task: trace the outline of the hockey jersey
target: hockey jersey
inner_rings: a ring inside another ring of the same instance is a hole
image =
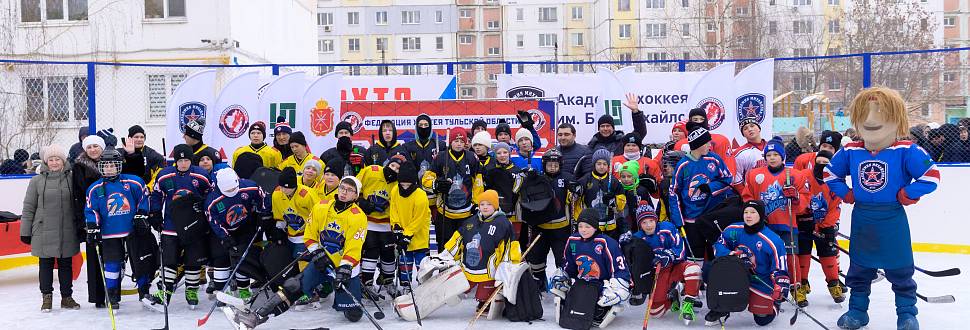
[[[225,196],[217,189],[209,193],[204,204],[207,218],[214,235],[220,240],[225,239],[240,228],[255,229],[257,224],[258,214],[265,214],[270,212],[267,203],[268,199],[263,191],[253,180],[240,178],[237,195],[231,197]]]
[[[727,256],[733,251],[743,246],[752,253],[751,257],[753,276],[761,280],[751,279],[751,291],[767,299],[772,298],[774,279],[780,276],[788,276],[787,264],[784,244],[780,237],[766,226],[758,233],[750,234],[745,231],[743,221],[728,226],[722,233],[718,241],[714,243],[715,257]]]
[[[807,180],[809,184],[809,193],[810,199],[808,209],[812,216],[814,222],[818,228],[827,228],[835,226],[838,222],[841,214],[841,210],[840,206],[842,201],[836,194],[829,189],[828,185],[812,177]]]
[[[98,179],[87,190],[87,199],[84,212],[86,223],[100,225],[102,238],[108,238],[127,237],[133,227],[132,221],[140,207],[144,207],[145,192],[144,183],[138,176],[127,174],[122,174],[115,180]]]
[[[310,213],[319,200],[315,192],[306,186],[298,185],[292,196],[287,196],[279,187],[272,192],[271,207],[273,214],[273,218],[279,223],[283,223],[285,227],[290,241],[294,243],[303,243],[303,235],[307,220],[310,218]]]
[[[316,156],[309,152],[304,158],[298,159],[295,154],[288,157],[281,162],[278,167],[281,171],[287,167],[293,168],[298,176],[302,175],[303,168],[308,160],[312,159],[320,161],[322,168],[326,166],[322,160]]]
[[[779,230],[790,231],[789,225],[798,220],[790,218],[802,213],[809,204],[809,188],[803,172],[793,170],[787,167],[776,173],[772,173],[768,167],[761,167],[748,171],[742,196],[744,201],[760,200],[764,203],[769,225]],[[798,192],[798,202],[792,202],[790,211],[788,206],[789,200],[783,194],[783,188],[790,183]]]
[[[262,160],[264,167],[271,168],[277,168],[282,161],[282,156],[280,151],[264,143],[260,147],[255,147],[251,144],[239,147],[234,151],[232,159],[233,159],[233,167],[235,167],[235,161],[240,158],[238,157],[245,153],[253,153],[259,156]]]
[[[378,140],[367,149],[364,155],[366,163],[370,165],[378,165],[383,166],[387,159],[397,154],[406,154],[406,151],[402,142],[398,140],[394,141],[394,145],[390,147],[385,146],[383,141]]]
[[[760,143],[754,144],[749,142],[732,151],[731,155],[736,165],[736,170],[734,173],[732,184],[738,186],[736,189],[740,191],[742,190],[740,186],[744,184],[744,180],[748,172],[755,168],[767,166],[764,156],[763,151],[767,144],[767,140],[763,139]]]
[[[874,154],[864,148],[864,141],[849,143],[835,154],[823,174],[825,182],[834,193],[843,198],[851,191],[856,203],[898,203],[896,193],[901,189],[905,190],[906,196],[915,200],[935,190],[940,181],[940,174],[935,164],[923,148],[909,141],[897,141],[889,147]],[[851,190],[845,181],[845,176],[851,176]]]
[[[537,226],[542,229],[559,229],[570,225],[570,220],[567,216],[566,212],[567,208],[567,201],[571,200],[571,194],[566,188],[566,183],[572,181],[571,174],[561,171],[556,175],[550,175],[547,173],[543,174],[551,181],[555,200],[550,203],[558,203],[558,212],[546,212],[545,214],[550,220]]]
[[[515,152],[510,158],[510,162],[520,169],[526,169],[531,168],[538,173],[543,173],[543,167],[541,161],[541,156],[535,156],[534,152],[532,156],[528,155],[521,155]]]
[[[659,163],[648,157],[639,157],[637,161],[640,168],[639,175],[648,174],[658,183],[662,178],[662,172]],[[611,168],[614,175],[618,180],[619,174],[623,164],[628,161],[622,154],[618,156],[614,156],[611,163],[612,164]],[[658,197],[656,194],[652,197]]]
[[[388,189],[388,185],[383,175],[383,167],[376,165],[370,165],[361,169],[356,176],[362,184],[361,199],[382,198],[389,201]],[[368,230],[384,232],[390,231],[389,218],[387,209],[381,212],[375,211],[367,214],[368,226]]]
[[[609,174],[598,175],[592,171],[576,183],[582,185],[583,189],[583,194],[577,203],[573,203],[573,219],[577,219],[583,208],[592,208],[597,210],[599,222],[598,227],[599,231],[612,231],[618,228],[617,221],[617,217],[622,218],[622,211],[626,208],[627,202],[626,196],[622,184],[616,178]]]
[[[427,171],[431,169],[434,162],[438,154],[446,151],[446,143],[436,138],[433,138],[423,142],[417,139],[404,143],[405,156],[418,168],[418,178],[424,178]],[[435,205],[435,201],[437,200],[437,196],[434,192],[431,186],[423,186],[423,188],[432,202],[430,204]]]
[[[495,271],[500,263],[505,262],[518,263],[521,258],[518,242],[513,241],[514,232],[511,223],[501,211],[496,211],[491,217],[482,219],[480,214],[469,218],[464,221],[444,246],[444,251],[454,257],[463,270],[468,281],[477,283],[494,280]]]
[[[353,275],[356,276],[360,271],[359,263],[360,263],[363,244],[367,233],[367,222],[366,215],[355,203],[342,210],[336,210],[333,201],[326,200],[318,203],[313,209],[310,222],[307,226],[304,237],[304,243],[309,251],[314,251],[322,247],[329,254],[330,260],[335,267],[346,265],[353,267]]]
[[[389,193],[390,199],[389,217],[391,226],[397,225],[403,229],[403,235],[407,236],[411,236],[411,242],[406,251],[414,251],[429,248],[430,232],[430,210],[426,193],[420,189],[416,189],[408,197],[401,196],[398,184],[394,184],[390,189]]]
[[[517,204],[519,197],[518,192],[521,186],[523,179],[520,174],[521,169],[513,163],[502,165],[495,161],[491,161],[483,170],[483,179],[484,189],[489,189],[494,190],[498,193],[499,199],[499,208],[504,212],[511,222],[520,222],[516,217]]]
[[[582,279],[588,281],[597,280],[604,281],[614,278],[625,279],[628,283],[630,279],[630,273],[621,250],[617,241],[599,232],[588,239],[582,238],[579,233],[572,234],[567,240],[564,253],[564,272],[571,278]]]
[[[711,133],[711,151],[721,157],[729,171],[733,174],[737,172],[737,165],[734,157],[732,153],[732,143],[728,138],[721,134]],[[677,141],[673,150],[683,151],[687,153],[690,151],[688,139],[684,138]],[[662,151],[654,159],[658,164],[662,164]]]
[[[433,188],[438,175],[446,176],[453,181],[447,193],[439,196],[442,212],[447,219],[465,219],[472,215],[473,204],[477,204],[477,195],[484,191],[481,173],[478,167],[479,163],[472,152],[465,150],[457,157],[449,150],[435,159],[430,171],[426,171],[421,180],[426,190]]]
[[[655,252],[666,251],[675,258],[671,265],[680,263],[686,260],[686,256],[684,246],[679,231],[676,226],[669,222],[657,222],[657,226],[654,233],[648,235],[642,229],[633,233],[633,237],[644,240],[651,249]]]
[[[813,171],[815,163],[816,152],[807,152],[809,153],[804,153],[795,158],[792,168],[798,171],[804,172],[807,177],[813,176]]]
[[[714,153],[709,153],[695,160],[689,153],[682,158],[675,168],[669,191],[668,205],[669,213],[669,219],[678,227],[682,227],[684,223],[693,223],[696,218],[717,205],[722,201],[733,194],[730,184],[732,179],[731,174],[722,160]],[[695,188],[706,183],[711,191],[710,195]]]
[[[176,236],[175,224],[169,215],[170,211],[168,209],[172,201],[188,194],[197,194],[201,199],[208,195],[212,187],[208,174],[205,170],[198,166],[193,165],[186,172],[179,172],[175,166],[165,167],[158,175],[152,191],[148,199],[148,206],[146,209],[152,212],[156,212],[163,211],[164,205],[164,214],[162,230],[162,234]]]

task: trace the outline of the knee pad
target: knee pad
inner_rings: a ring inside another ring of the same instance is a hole
[[[775,314],[770,314],[764,315],[758,314],[754,314],[754,320],[756,324],[760,326],[764,326],[770,324],[773,320],[775,318]]]
[[[251,310],[261,318],[265,319],[271,314],[277,316],[288,310],[290,304],[283,300],[281,293],[278,293],[271,290],[260,290],[255,294],[251,303]]]

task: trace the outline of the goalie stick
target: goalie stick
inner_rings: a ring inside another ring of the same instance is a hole
[[[921,272],[929,276],[934,277],[944,277],[955,276],[961,274],[961,270],[958,268],[952,268],[939,271],[935,271],[927,270],[917,266],[914,266],[916,270]],[[839,236],[848,240],[851,242],[851,237],[842,233],[838,233],[838,237]],[[840,246],[839,247],[843,252],[848,253],[845,249]]]
[[[931,296],[925,296],[917,292],[916,296],[922,300],[928,303],[938,304],[939,303],[951,303],[955,302],[955,298],[953,295]],[[877,278],[872,282],[875,283],[886,277],[883,271],[877,269]],[[847,276],[840,270],[839,275],[844,278]],[[842,252],[849,253],[839,246],[837,245]],[[815,256],[811,256],[815,259],[818,260]]]

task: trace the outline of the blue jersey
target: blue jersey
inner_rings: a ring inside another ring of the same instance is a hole
[[[543,169],[541,161],[541,157],[537,156],[528,156],[530,155],[520,156],[517,152],[510,157],[510,162],[519,168],[523,170],[527,169],[531,167],[535,171],[540,174],[543,173]]]
[[[899,141],[875,154],[865,149],[864,142],[851,142],[837,152],[826,167],[823,176],[825,182],[834,193],[844,199],[850,189],[846,182],[845,176],[851,176],[853,196],[856,203],[898,203],[897,194],[900,189],[905,190],[906,196],[911,199],[917,199],[935,190],[940,181],[940,174],[935,164],[923,148],[909,141]]]
[[[144,184],[141,178],[128,174],[122,174],[115,180],[98,179],[87,189],[87,201],[85,205],[85,222],[91,224],[96,224],[101,227],[102,238],[126,237],[131,231],[133,227],[132,220],[145,199],[145,193]]]
[[[716,154],[710,152],[695,161],[689,153],[677,163],[669,191],[669,203],[670,219],[677,227],[681,227],[685,223],[693,223],[695,218],[715,207],[722,201],[733,193],[730,186],[732,175],[722,159]],[[695,188],[703,184],[708,184],[712,194],[705,193]]]
[[[616,240],[601,233],[597,234],[589,239],[583,239],[579,233],[574,233],[568,238],[564,252],[565,260],[564,272],[570,277],[589,281],[594,280],[606,281],[612,278],[620,278],[630,282],[630,274],[620,247]]]
[[[209,193],[204,204],[207,218],[215,236],[223,240],[233,232],[245,226],[257,226],[256,219],[248,219],[269,212],[268,199],[262,190],[254,181],[247,179],[240,179],[238,193],[232,197],[225,196],[217,189]]]
[[[742,246],[751,251],[751,258],[754,273],[751,281],[752,291],[770,299],[773,291],[774,279],[779,276],[788,276],[785,247],[781,238],[766,226],[761,231],[751,235],[745,231],[743,221],[728,226],[722,233],[719,239],[714,245],[716,257],[725,256]]]
[[[162,211],[164,206],[164,216],[163,221],[162,234],[176,236],[175,225],[170,217],[168,208],[171,202],[176,199],[191,194],[196,194],[202,199],[208,194],[212,187],[208,175],[205,170],[198,166],[193,165],[185,172],[179,172],[175,166],[167,167],[161,170],[158,174],[152,191],[148,200],[148,205],[147,209],[153,212],[157,212]]]
[[[633,233],[633,237],[644,240],[646,243],[655,253],[664,251],[668,251],[670,255],[673,255],[675,259],[672,264],[677,264],[686,260],[683,242],[676,226],[669,222],[658,222],[654,234],[647,235],[642,229]]]

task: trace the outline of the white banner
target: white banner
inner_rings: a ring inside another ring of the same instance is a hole
[[[306,119],[297,117],[297,105],[300,101],[309,82],[302,71],[296,71],[289,73],[283,74],[264,87],[258,101],[258,107],[253,117],[255,121],[263,121],[268,123],[267,130],[268,135],[272,136],[272,132],[276,126],[276,118],[282,116],[294,131],[307,131],[309,124]]]
[[[772,120],[773,116],[774,59],[766,59],[753,64],[743,69],[735,78],[736,109],[738,122],[745,117],[756,117],[760,124],[762,137],[769,138],[773,136]],[[739,137],[738,144],[744,144],[745,140]]]
[[[233,152],[240,147],[250,143],[248,132],[250,125],[258,121],[255,116],[257,112],[258,100],[257,94],[259,73],[255,71],[240,74],[228,82],[224,87],[214,103],[213,118],[209,121],[213,124],[206,126],[206,132],[207,144],[218,150],[227,157],[227,161],[231,164]],[[268,136],[266,142],[271,143]]]
[[[336,141],[333,131],[340,118],[340,91],[343,75],[337,71],[319,77],[309,85],[301,96],[296,115],[299,122],[307,123],[306,129],[303,130],[309,146],[322,146],[328,148],[335,145]],[[316,151],[318,157],[325,149]]]
[[[347,101],[374,101],[395,100],[399,101],[414,100],[456,99],[456,76],[452,75],[389,75],[385,76],[344,76],[341,85],[340,100]]]
[[[601,104],[595,108],[594,117],[597,119],[604,114],[608,114],[613,117],[615,129],[627,132],[633,132],[632,115],[631,111],[622,105],[626,100],[627,88],[621,83],[621,79],[629,79],[635,72],[635,67],[625,67],[620,69],[615,72],[606,67],[596,67],[596,76],[601,89],[600,96]]]
[[[689,95],[687,102],[688,109],[693,108],[703,108],[706,112],[711,132],[721,134],[735,142],[744,141],[739,129],[736,112],[734,82],[735,62],[730,62],[719,65],[705,73],[701,79],[695,84]]]
[[[215,116],[215,110],[212,109],[214,105],[216,70],[203,70],[189,76],[183,80],[172,94],[167,104],[166,115],[166,143],[169,147],[184,143],[183,137],[186,123],[191,120],[201,120],[207,128],[217,121],[210,119]],[[203,133],[204,140],[209,137]]]

